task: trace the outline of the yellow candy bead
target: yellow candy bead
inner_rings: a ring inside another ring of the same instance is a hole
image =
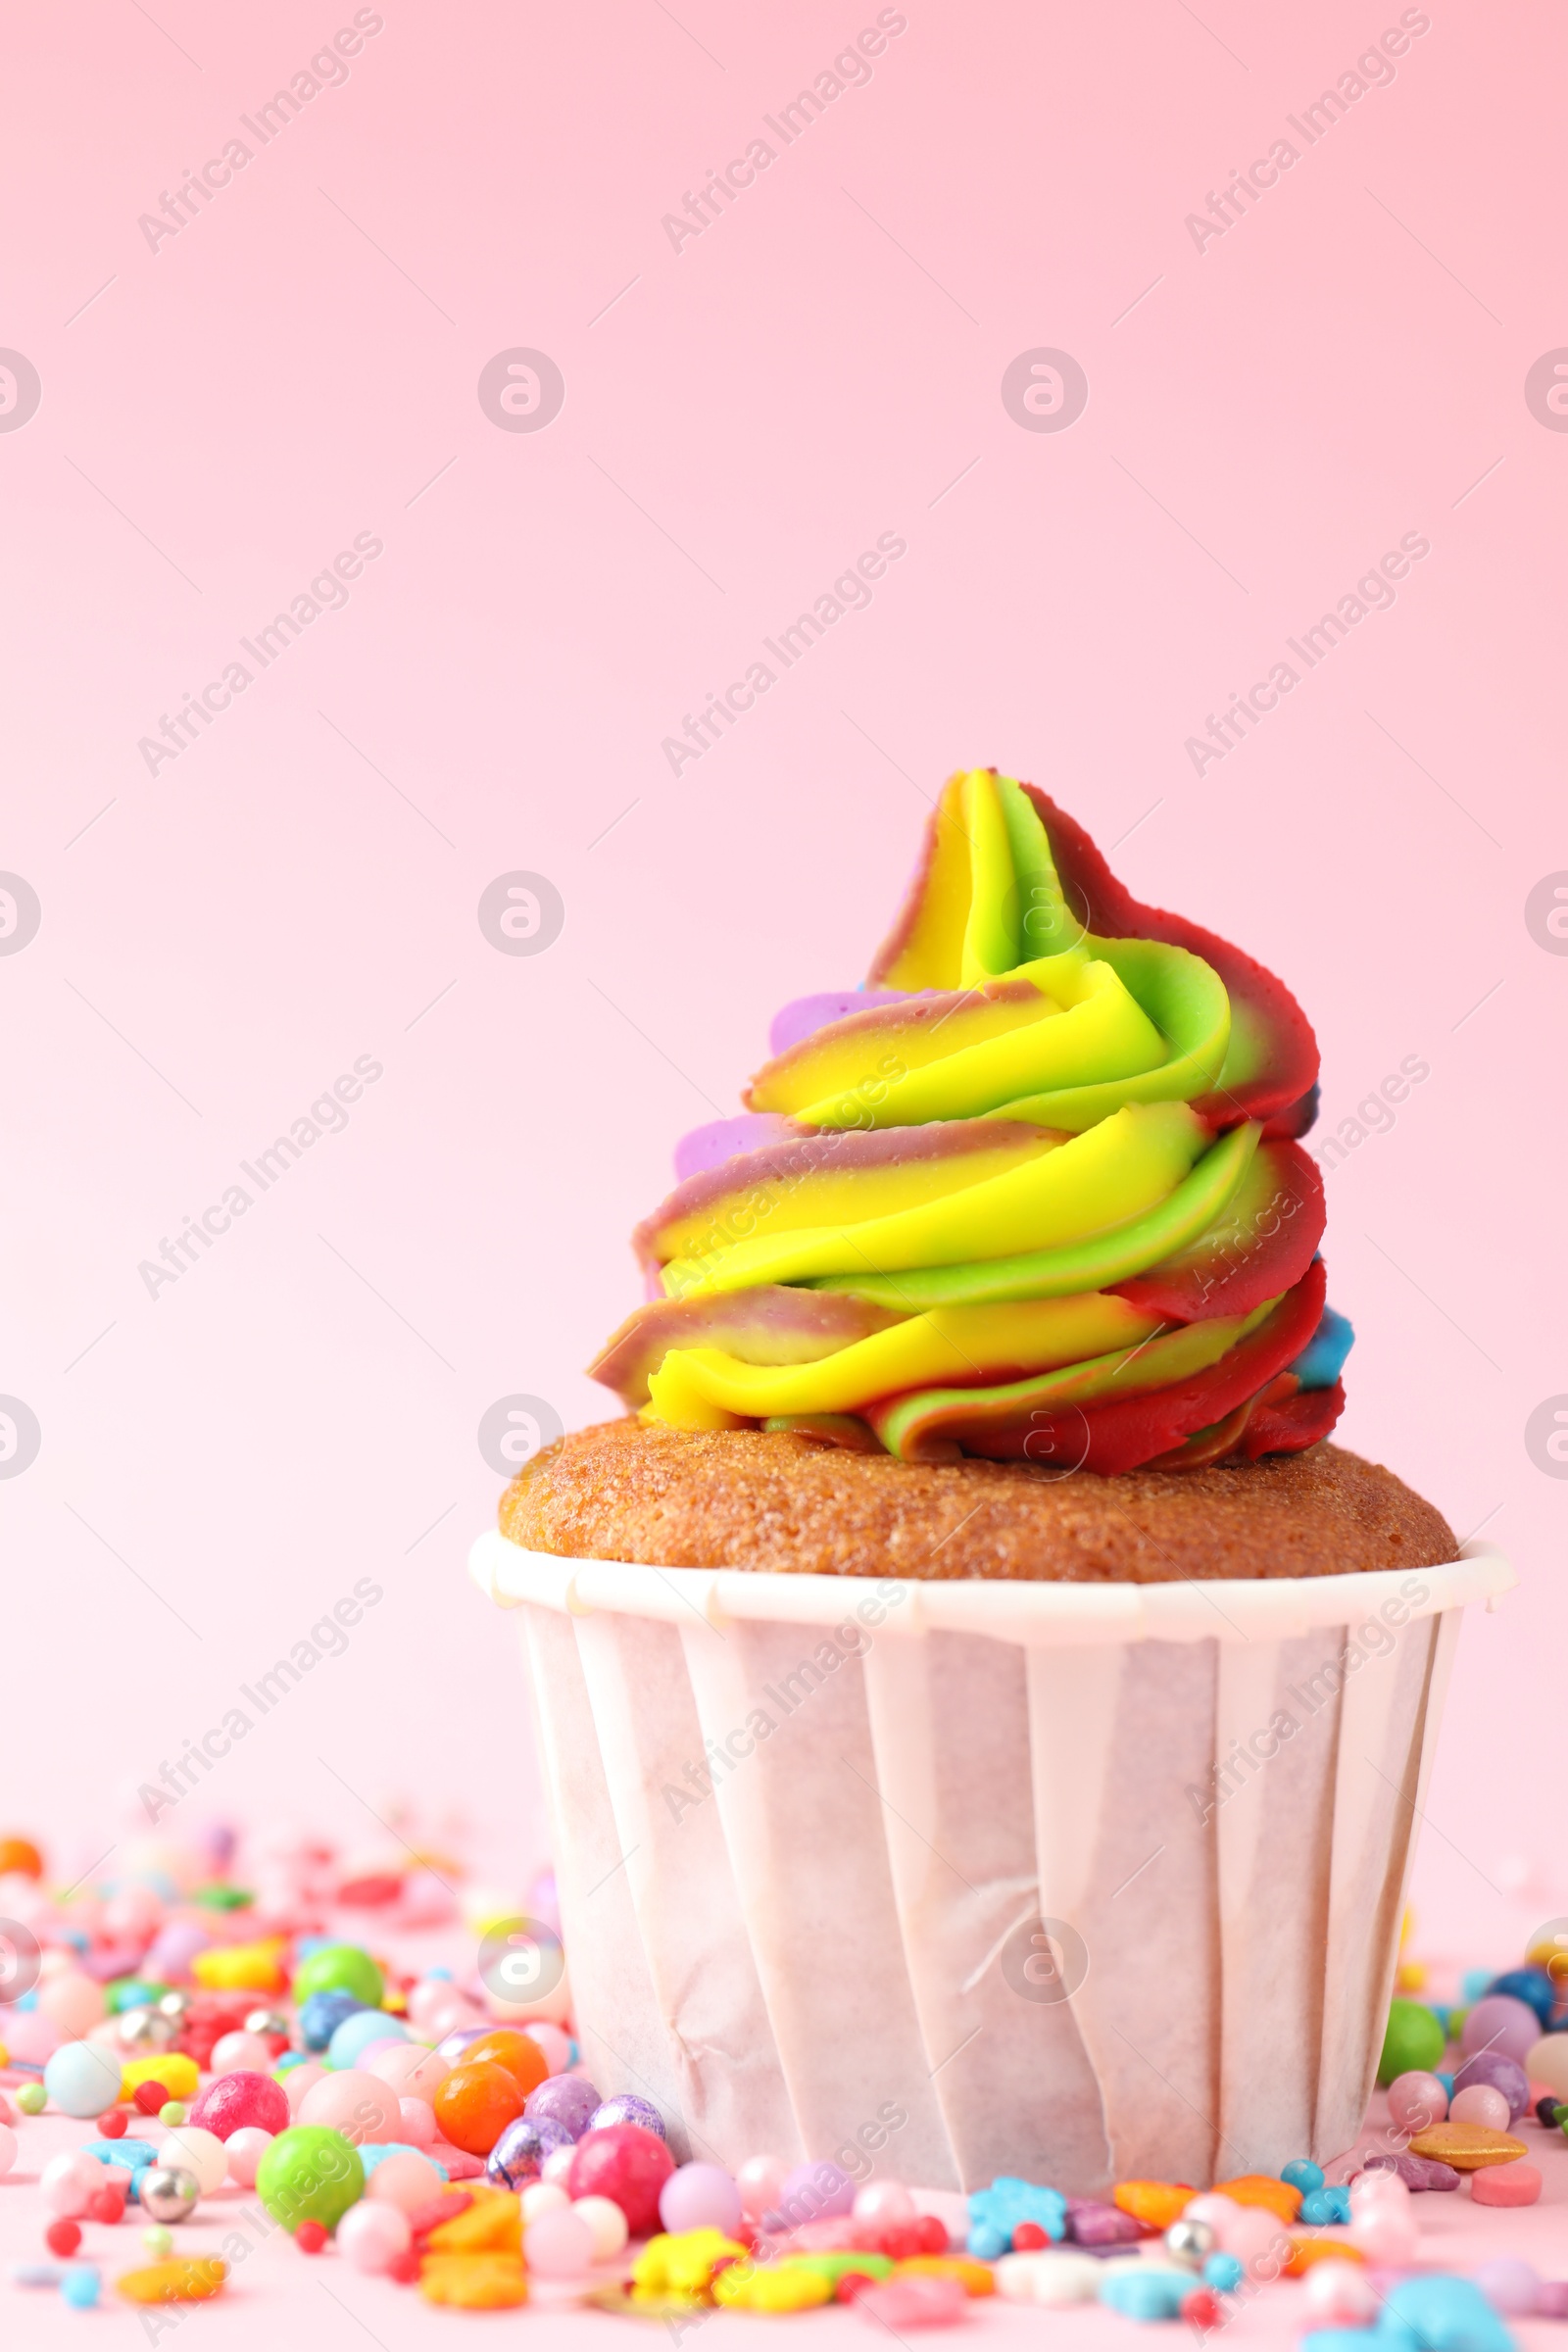
[[[227,2277],[227,2265],[218,2258],[193,2258],[159,2262],[122,2274],[118,2282],[119,2291],[128,2299],[140,2304],[208,2299],[220,2293]]]
[[[187,2054],[176,2051],[165,2051],[155,2055],[132,2060],[123,2065],[122,2077],[122,2099],[129,2100],[142,2082],[155,2082],[163,2085],[171,2100],[187,2102],[196,2098],[201,2079],[196,2064]]]
[[[518,2306],[527,2300],[527,2279],[519,2256],[491,2252],[431,2254],[424,2257],[419,2279],[420,2293],[431,2303],[465,2309],[493,2309]]]
[[[273,1992],[283,1989],[285,1980],[281,1959],[287,1944],[283,1938],[270,1938],[253,1943],[212,1947],[195,1955],[190,1968],[195,1982],[205,1989]]]

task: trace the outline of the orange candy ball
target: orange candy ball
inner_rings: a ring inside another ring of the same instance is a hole
[[[488,2033],[465,2047],[461,2055],[461,2064],[489,2063],[504,2067],[518,2083],[525,2097],[548,2077],[549,2067],[541,2046],[531,2035],[513,2029],[501,2028]]]
[[[0,1876],[15,1874],[26,1876],[36,1880],[43,1875],[43,1859],[36,1845],[25,1838],[6,1837],[0,1838]]]
[[[505,2067],[492,2061],[473,2062],[466,2059],[449,2073],[436,2089],[433,2104],[438,2128],[449,2143],[472,2155],[488,2156],[504,2129],[522,2112],[526,2094],[514,2076]]]

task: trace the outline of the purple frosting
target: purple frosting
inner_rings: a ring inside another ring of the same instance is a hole
[[[580,2138],[603,2102],[599,2091],[584,2076],[561,2074],[549,2078],[535,2087],[525,2100],[524,2117],[559,2125],[572,2141]]]
[[[712,1122],[687,1133],[675,1144],[674,1170],[677,1182],[718,1166],[737,1155],[788,1140],[795,1131],[792,1122],[780,1113],[751,1112]]]
[[[790,1002],[775,1015],[769,1030],[769,1054],[776,1057],[829,1024],[857,1013],[905,1000],[917,992],[864,988],[845,992],[814,994]]]
[[[544,2160],[558,2147],[571,2144],[574,2135],[562,2125],[546,2117],[535,2118],[524,2114],[508,2126],[495,2144],[486,2163],[485,2178],[493,2185],[514,2190],[539,2178]]]

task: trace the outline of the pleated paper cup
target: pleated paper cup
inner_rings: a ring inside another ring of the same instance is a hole
[[[533,1553],[491,1532],[471,1553],[473,1577],[521,1622],[553,1818],[564,1930],[586,2066],[603,2092],[637,2091],[662,2108],[675,2151],[734,2166],[762,2151],[940,2189],[968,2189],[1009,2173],[1088,2196],[1122,2179],[1150,2176],[1200,2183],[1345,2150],[1360,2127],[1381,2047],[1406,1883],[1463,1606],[1506,1592],[1514,1573],[1492,1546],[1469,1545],[1459,1563],[1412,1571],[1146,1585],[852,1579],[578,1561]]]

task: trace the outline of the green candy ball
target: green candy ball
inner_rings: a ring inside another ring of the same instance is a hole
[[[1410,2071],[1433,2072],[1439,2067],[1446,2045],[1443,2025],[1431,2009],[1418,2002],[1396,1998],[1392,2001],[1377,2080],[1385,2087],[1400,2075]]]
[[[292,1984],[292,1999],[297,2007],[315,1993],[337,1990],[346,1991],[374,2009],[381,2004],[384,1987],[382,1972],[364,1949],[348,1944],[329,1945],[310,1954],[296,1970]]]
[[[330,2231],[365,2191],[365,2169],[359,2152],[338,2131],[322,2126],[291,2126],[276,2135],[264,2153],[256,2174],[256,2188],[267,2211],[292,2232],[304,2220],[316,2220]]]

